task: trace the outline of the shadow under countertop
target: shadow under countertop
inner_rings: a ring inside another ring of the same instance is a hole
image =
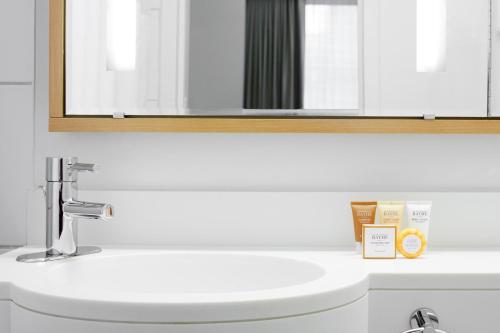
[[[11,251],[21,247],[22,246],[0,246],[0,255],[4,254]]]

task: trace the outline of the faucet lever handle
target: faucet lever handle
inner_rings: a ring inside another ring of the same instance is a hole
[[[77,176],[79,172],[94,172],[98,170],[98,166],[96,164],[78,163],[78,159],[75,157],[66,158],[56,157],[48,157],[46,160],[46,178],[47,182],[77,182]]]
[[[95,172],[99,170],[99,166],[97,164],[81,163],[74,163],[76,164],[72,164],[70,168],[72,171],[85,172]]]

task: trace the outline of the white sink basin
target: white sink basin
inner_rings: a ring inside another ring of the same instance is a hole
[[[182,253],[161,253],[157,254],[101,256],[89,257],[84,260],[69,261],[51,268],[46,275],[47,282],[54,286],[66,285],[83,292],[118,292],[124,294],[135,294],[139,293],[156,294],[203,294],[245,292],[258,291],[282,288],[303,284],[319,279],[325,274],[325,270],[319,266],[309,262],[271,256],[238,254]]]
[[[40,264],[26,264],[14,262],[16,277],[9,295],[18,305],[36,312],[71,318],[120,322],[177,323],[225,322],[287,317],[328,310],[350,304],[367,294],[368,279],[362,265],[352,263],[351,254],[330,261],[328,253],[305,252],[195,251],[141,250],[109,249],[99,254]]]
[[[22,248],[0,256],[0,318],[6,318],[11,333],[32,332],[34,327],[40,333],[74,332],[173,333],[268,333],[341,332],[345,333],[400,332],[408,328],[407,316],[418,307],[427,306],[436,310],[442,316],[443,328],[452,332],[495,331],[494,311],[500,307],[500,265],[491,264],[500,261],[500,252],[453,252],[433,253],[415,261],[405,260],[379,261],[362,260],[353,252],[313,251],[242,251],[135,249],[106,249],[100,254],[40,264],[25,264],[16,261],[17,256],[36,251],[29,248]],[[4,329],[0,319],[0,331],[10,332]],[[482,329],[475,329],[479,322]]]

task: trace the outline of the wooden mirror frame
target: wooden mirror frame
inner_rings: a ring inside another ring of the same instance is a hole
[[[445,118],[433,120],[425,120],[418,118],[330,117],[211,117],[145,116],[127,117],[123,119],[114,119],[110,116],[65,116],[65,0],[50,0],[49,57],[49,88],[50,92],[49,113],[49,132],[205,132],[250,133],[377,133],[398,134],[403,133],[426,134],[500,134],[500,118]]]

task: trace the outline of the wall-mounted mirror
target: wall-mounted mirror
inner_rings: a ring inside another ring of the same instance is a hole
[[[176,0],[51,0],[52,43],[64,53],[51,55],[54,93],[56,111],[50,111],[53,118],[125,117],[210,118],[350,119],[411,118],[487,118],[491,116],[489,108],[491,49],[491,4],[488,0]],[[58,79],[57,75],[63,75],[63,85]]]

